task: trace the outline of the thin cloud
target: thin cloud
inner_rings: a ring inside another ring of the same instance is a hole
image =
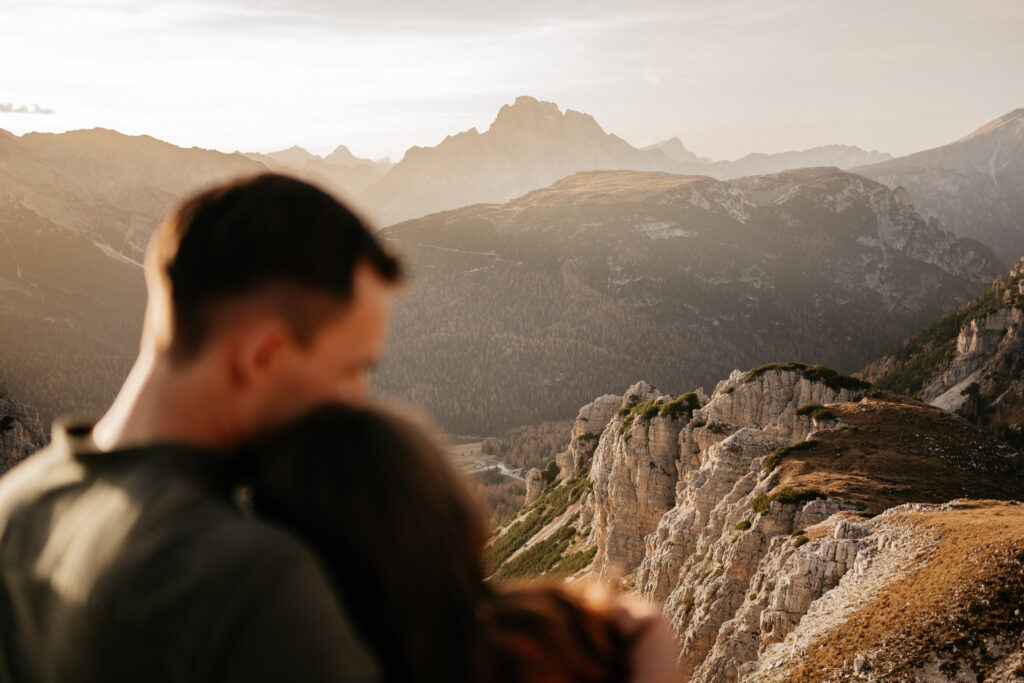
[[[0,102],[0,113],[26,114],[49,115],[55,114],[54,109],[40,107],[38,104],[32,104],[30,109],[27,105],[16,105],[12,103],[6,103]]]

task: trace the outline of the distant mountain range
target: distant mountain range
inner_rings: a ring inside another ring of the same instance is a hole
[[[239,155],[178,147],[147,136],[129,136],[103,129],[54,134],[30,134],[19,137],[0,132],[0,288],[0,375],[20,400],[38,408],[45,425],[59,412],[98,413],[112,398],[137,351],[145,295],[140,261],[150,235],[169,208],[184,196],[218,181],[268,170],[266,165]]]
[[[999,270],[990,250],[977,242],[955,238],[919,216],[901,193],[854,174],[826,167],[725,181],[652,172],[610,171],[577,174],[503,205],[479,205],[437,214],[385,228],[383,235],[409,256],[416,284],[398,306],[390,351],[375,381],[378,390],[428,406],[447,428],[464,433],[492,433],[508,426],[567,416],[586,397],[643,375],[662,386],[705,387],[735,366],[753,366],[777,358],[792,358],[852,371],[981,290]]]
[[[411,297],[452,316],[432,333],[405,317],[395,338],[396,349],[436,360],[441,351],[431,347],[451,324],[480,335],[489,328],[472,317],[459,259],[470,260],[493,280],[480,287],[497,302],[517,298],[499,287],[551,287],[558,305],[527,289],[498,324],[516,339],[503,347],[510,358],[547,358],[552,366],[530,368],[547,382],[573,375],[570,360],[556,361],[553,347],[573,347],[574,358],[589,358],[603,382],[586,381],[558,403],[558,415],[604,386],[669,371],[624,345],[630,330],[648,330],[659,349],[680,340],[687,346],[657,357],[684,359],[672,370],[682,381],[704,377],[705,355],[722,358],[706,375],[757,362],[762,338],[778,340],[799,355],[815,344],[778,331],[787,323],[811,336],[819,312],[849,306],[881,311],[882,332],[846,323],[827,361],[842,367],[862,363],[975,293],[996,274],[991,255],[974,244],[954,242],[939,225],[908,218],[915,229],[895,228],[881,203],[909,216],[915,185],[885,194],[870,184],[836,193],[815,183],[851,185],[846,174],[821,170],[720,183],[711,179],[805,163],[859,164],[885,156],[839,145],[776,155],[751,155],[735,161],[709,161],[689,152],[677,138],[641,150],[604,131],[590,116],[525,97],[503,107],[487,132],[463,132],[432,148],[412,148],[398,164],[358,158],[342,145],[323,158],[297,147],[263,155],[181,148],[147,136],[130,136],[104,129],[18,136],[0,131],[0,308],[0,372],[20,399],[39,408],[45,422],[58,410],[97,412],[111,399],[136,350],[144,298],[140,262],[147,239],[168,209],[184,196],[215,182],[268,170],[286,171],[314,181],[372,215],[416,215],[456,202],[509,202],[507,206],[483,205],[392,227],[386,234],[403,239],[422,278]],[[504,426],[549,419],[550,396],[526,410],[522,401],[508,402],[516,408],[477,416],[462,389],[442,390],[445,380],[435,369],[408,378],[403,396],[428,396],[446,425]],[[758,327],[778,305],[774,294],[748,290],[779,252],[775,236],[786,234],[806,259],[774,275],[780,284],[800,281],[803,268],[816,274],[791,313]],[[872,281],[875,260],[863,268],[831,261],[839,227],[846,229],[887,268]],[[1002,141],[1017,119],[1009,114],[967,139],[972,147],[1018,150]],[[448,225],[443,251],[423,252],[410,235],[422,226]],[[499,235],[489,228],[491,217],[521,211],[538,222]],[[577,172],[602,168],[686,172],[704,177],[589,173],[558,181]],[[999,156],[992,166],[1000,188],[1013,188],[1015,161]],[[496,367],[495,350],[483,337],[471,345],[486,367]],[[963,208],[978,200],[968,184],[956,184],[942,192],[964,191]],[[732,216],[720,235],[710,228],[720,221],[694,210]],[[508,261],[529,263],[529,278],[510,271]],[[906,258],[915,263],[902,280],[895,265]],[[814,208],[818,191],[834,205],[831,209]],[[828,283],[824,272],[834,267],[842,284]],[[653,333],[667,324],[678,330],[664,338]],[[384,371],[381,383],[395,391],[394,377]],[[477,393],[484,384],[472,381],[463,387]],[[846,289],[859,278],[864,282],[860,292]],[[881,346],[862,345],[865,334]]]
[[[827,145],[800,151],[792,151],[772,154],[752,153],[733,161],[714,161],[705,157],[700,157],[686,148],[677,136],[643,149],[657,149],[673,160],[686,166],[687,170],[704,174],[720,179],[727,179],[749,175],[772,173],[797,168],[824,166],[832,166],[842,169],[885,161],[894,158],[890,155],[878,151],[867,152],[857,147],[848,145]]]
[[[991,246],[1007,268],[1024,255],[1024,108],[1019,108],[992,121],[953,143],[877,164],[856,168],[856,172],[893,187],[904,187],[912,203],[926,216],[938,218],[945,228],[958,235],[977,239]]]
[[[357,194],[386,174],[394,166],[388,159],[377,161],[355,157],[345,145],[339,145],[333,152],[322,158],[298,146],[267,154],[247,153],[246,157],[261,162],[274,171],[292,174],[330,189],[351,203]]]
[[[677,163],[657,149],[639,150],[615,135],[607,134],[591,116],[569,109],[562,113],[556,104],[538,101],[530,97],[518,97],[514,104],[503,106],[487,132],[479,133],[476,128],[448,137],[434,148],[414,147],[408,150],[402,160],[380,180],[366,189],[359,199],[385,224],[472,204],[503,202],[583,170],[623,169],[640,170],[673,170]]]
[[[721,179],[813,166],[849,167],[891,159],[889,155],[840,144],[781,154],[752,154],[735,161],[712,161],[688,151],[676,137],[639,150],[617,136],[605,132],[592,116],[569,109],[562,113],[556,104],[524,96],[502,107],[489,129],[481,134],[476,128],[448,137],[434,148],[413,147],[387,174],[360,194],[359,201],[384,225],[440,211],[478,203],[501,203],[578,172],[594,170],[649,170],[710,176]]]

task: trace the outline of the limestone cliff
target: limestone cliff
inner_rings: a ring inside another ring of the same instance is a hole
[[[860,373],[864,378],[894,390],[917,395],[923,400],[946,410],[954,411],[1016,446],[1024,446],[1024,307],[1024,260],[1020,260],[1006,275],[1000,277],[978,298],[946,315],[939,322],[907,340],[887,355],[869,365]]]
[[[571,468],[494,541],[509,559],[498,571],[499,577],[538,573],[590,575],[661,603],[681,646],[681,663],[689,681],[763,680],[767,673],[800,667],[804,653],[859,614],[869,596],[879,596],[923,567],[920,554],[940,541],[927,522],[905,523],[907,515],[960,497],[1018,499],[1024,495],[1024,462],[1020,453],[952,414],[819,367],[788,363],[734,372],[708,396],[701,390],[673,398],[640,381],[620,397],[605,396],[583,409],[574,427],[572,445],[558,460]],[[591,419],[605,425],[594,447],[577,439]],[[866,673],[885,650],[883,633],[873,654],[862,654],[858,670]],[[1007,513],[1024,543],[1024,510],[1010,506]],[[838,677],[852,673],[854,654],[829,669]],[[904,672],[934,665],[919,658],[901,663]],[[843,613],[828,612],[825,626],[821,604],[843,604]]]
[[[602,433],[616,411],[623,406],[623,397],[607,394],[580,409],[571,431],[571,441],[568,449],[556,457],[556,462],[559,467],[559,480],[572,479],[589,463]]]

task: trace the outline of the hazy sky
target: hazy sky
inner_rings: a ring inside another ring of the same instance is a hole
[[[1020,1],[875,0],[577,1],[568,2],[453,0],[209,0],[202,2],[158,2],[151,0],[0,0],[0,127],[17,133],[103,126],[129,133],[144,133],[185,146],[266,151],[299,144],[321,154],[343,142],[359,155],[400,157],[409,145],[435,145],[446,135],[475,126],[485,131],[501,105],[524,93],[593,115],[604,128],[639,146],[676,135],[694,152],[715,158],[734,158],[751,151],[771,152],[840,142],[901,154],[943,144],[1024,103],[1024,3]]]

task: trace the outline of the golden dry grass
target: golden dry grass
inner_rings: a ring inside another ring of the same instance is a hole
[[[830,680],[841,670],[850,671],[856,653],[873,653],[872,675],[879,681],[918,681],[922,669],[930,664],[952,677],[958,665],[963,672],[969,671],[979,680],[991,680],[993,663],[1013,650],[1020,652],[1024,630],[1024,505],[993,501],[969,501],[960,509],[904,515],[907,522],[939,534],[938,545],[926,563],[902,579],[893,582],[881,596],[856,612],[822,642],[812,648],[785,680],[804,682]],[[1009,675],[1024,681],[1024,667],[1015,661]],[[1007,680],[1005,670],[998,680]]]
[[[814,487],[833,497],[852,499],[875,513],[906,502],[938,503],[960,498],[1024,499],[1024,456],[962,419],[931,406],[891,394],[884,394],[881,398],[852,403],[831,404],[827,407],[849,427],[816,435],[816,446],[786,455],[778,466],[779,486]]]

